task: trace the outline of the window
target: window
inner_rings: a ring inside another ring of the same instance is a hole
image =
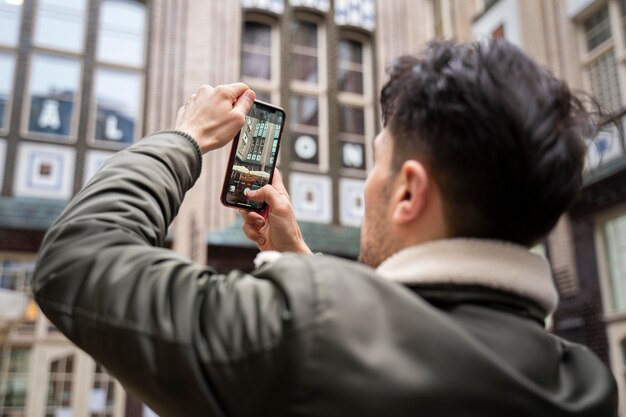
[[[34,261],[28,261],[13,259],[4,259],[0,261],[0,288],[21,292],[26,294],[30,294],[30,280],[34,269],[35,263]]]
[[[103,0],[100,15],[97,50],[96,56],[98,63],[94,78],[95,114],[95,130],[94,135],[96,143],[116,147],[124,147],[134,142],[140,135],[141,104],[143,100],[143,83],[146,11],[143,3],[132,0]]]
[[[26,417],[26,406],[28,382],[28,376],[30,356],[30,349],[24,347],[14,346],[8,346],[2,351],[0,351],[0,416],[7,417]]]
[[[292,79],[302,81],[313,84],[318,84],[319,80],[318,49],[318,26],[310,22],[296,20],[293,24],[292,31],[292,49],[291,53],[292,63]]]
[[[608,6],[605,6],[591,16],[584,22],[585,36],[587,48],[588,51],[592,51],[600,45],[611,38],[611,30],[609,16]]]
[[[95,136],[97,140],[117,143],[130,144],[137,135],[137,123],[139,119],[142,76],[138,73],[101,68],[96,71],[95,78],[95,94],[97,98],[96,111],[96,129]]]
[[[609,285],[611,297],[611,306],[613,311],[621,311],[626,309],[626,266],[623,261],[626,257],[626,216],[622,216],[606,222],[603,229],[605,240],[607,261],[609,280]]]
[[[11,46],[17,46],[19,35],[19,26],[21,14],[21,2],[0,1],[0,45]]]
[[[12,92],[13,80],[14,76],[15,58],[13,54],[0,52],[0,74],[3,74],[0,78],[0,131],[5,129],[8,125],[9,109],[9,104]]]
[[[604,5],[585,20],[582,25],[584,32],[584,43],[587,53],[587,57],[584,64],[588,78],[587,80],[590,91],[596,98],[606,112],[618,112],[621,108],[620,84],[617,63],[612,38],[612,33],[608,5]]]
[[[9,121],[10,106],[10,102],[12,95],[15,70],[16,54],[13,48],[17,46],[19,38],[19,31],[21,12],[21,5],[17,2],[0,1],[0,47],[11,48],[11,49],[0,50],[0,132],[7,130]]]
[[[326,145],[324,140],[326,133],[326,85],[322,70],[325,66],[325,34],[322,26],[310,21],[295,19],[291,26],[291,35],[292,41],[290,53],[291,65],[291,95],[290,99],[291,123],[291,161],[298,163],[297,167],[304,169],[327,170],[327,164],[325,152]]]
[[[53,361],[50,365],[49,370],[49,377],[45,413],[45,417],[54,417],[60,415],[69,415],[66,413],[71,413],[72,390],[74,366],[74,355],[69,355]]]
[[[77,95],[80,79],[80,63],[79,59],[62,57],[54,55],[39,53],[32,56],[29,93],[30,99],[30,108],[28,122],[28,131],[53,135],[58,137],[69,138],[77,111]]]
[[[90,417],[113,417],[114,410],[115,388],[115,383],[113,379],[100,364],[96,364],[94,379],[94,383],[90,395]]]
[[[98,61],[133,67],[142,67],[144,63],[144,39],[146,14],[145,7],[142,2],[131,0],[103,0],[100,12],[100,23],[98,36],[97,57]]]
[[[367,123],[372,123],[369,119],[371,103],[370,92],[371,88],[365,84],[371,83],[371,76],[367,69],[369,65],[369,50],[365,43],[351,38],[343,38],[339,41],[337,62],[339,79],[339,115],[340,129],[339,136],[341,140],[341,167],[345,169],[354,169],[363,170],[362,177],[366,168],[366,138],[368,134]]]
[[[44,48],[48,48],[78,53],[82,51],[84,40],[84,26],[87,2],[84,0],[39,0],[36,12],[36,19],[34,31],[34,43],[38,46]]]
[[[278,99],[279,72],[278,65],[278,32],[276,26],[270,18],[262,21],[245,21],[243,25],[241,56],[241,71],[242,79],[256,91],[258,100],[277,103]]]
[[[293,94],[291,97],[291,131],[293,148],[292,151],[292,161],[316,164],[320,163],[318,150],[319,144],[319,110],[318,97],[314,96]]]

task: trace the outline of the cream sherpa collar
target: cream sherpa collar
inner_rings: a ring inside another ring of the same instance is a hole
[[[558,301],[558,295],[552,279],[549,264],[543,257],[530,252],[527,248],[504,242],[474,239],[450,239],[434,241],[411,247],[399,251],[383,262],[376,270],[378,274],[390,280],[406,284],[415,283],[480,285],[517,294],[534,301],[544,308],[547,313],[552,313],[556,308]]]

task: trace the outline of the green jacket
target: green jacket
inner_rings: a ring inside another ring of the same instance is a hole
[[[248,274],[236,270],[222,276],[206,265],[197,265],[171,251],[160,247],[186,193],[200,175],[201,155],[195,140],[173,132],[156,134],[115,155],[73,200],[49,231],[42,246],[32,284],[35,296],[43,312],[68,338],[95,358],[129,390],[162,416],[361,416],[547,416],[614,416],[616,408],[616,386],[609,372],[591,352],[543,331],[541,310],[532,301],[506,292],[475,286],[444,285],[404,286],[381,278],[375,271],[360,264],[325,256],[287,255]]]

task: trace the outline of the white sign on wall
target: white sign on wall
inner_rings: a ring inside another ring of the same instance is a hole
[[[359,180],[342,178],[339,183],[340,187],[340,223],[347,226],[360,227],[364,211],[364,180]]]
[[[331,182],[331,178],[326,176],[296,173],[292,173],[289,178],[290,182],[290,193],[295,214],[297,219],[305,221],[330,224],[332,220],[332,205]]]
[[[24,143],[18,147],[17,168],[14,183],[14,194],[20,196],[39,197],[66,200],[71,198],[75,163],[75,149],[61,146]]]

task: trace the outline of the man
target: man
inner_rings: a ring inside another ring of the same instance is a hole
[[[545,332],[543,319],[556,308],[557,296],[546,261],[527,250],[548,232],[579,191],[589,116],[567,87],[508,43],[465,44],[432,43],[421,57],[398,59],[381,94],[384,127],[374,142],[375,165],[367,178],[360,264],[325,256],[312,256],[299,231],[279,174],[274,184],[248,195],[269,205],[267,217],[243,212],[244,232],[264,250],[291,251],[247,274],[235,270],[225,276],[159,248],[184,196],[200,174],[201,154],[226,145],[241,127],[255,94],[242,84],[200,89],[179,112],[175,131],[152,135],[112,158],[69,205],[45,238],[32,287],[44,313],[74,342],[101,363],[131,391],[162,416],[594,416],[614,416],[616,411],[616,387],[610,373],[590,351]]]

